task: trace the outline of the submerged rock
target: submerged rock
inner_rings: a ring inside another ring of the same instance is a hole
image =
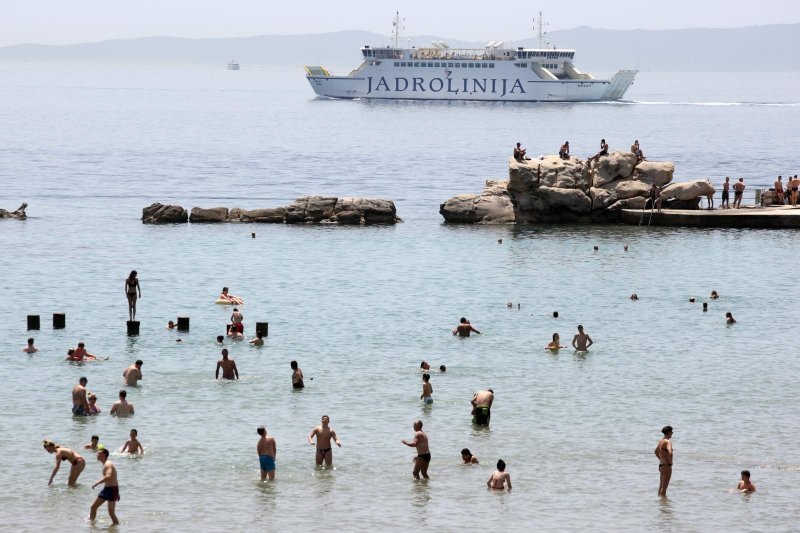
[[[181,205],[163,205],[159,203],[154,203],[143,209],[142,221],[147,224],[170,223],[184,223],[188,222],[188,213]]]

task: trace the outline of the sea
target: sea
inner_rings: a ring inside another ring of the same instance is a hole
[[[97,434],[119,470],[121,531],[298,531],[321,527],[345,531],[480,531],[796,531],[800,522],[798,302],[796,230],[707,229],[568,225],[514,227],[445,225],[437,210],[452,195],[481,191],[486,179],[505,178],[512,147],[519,140],[532,156],[555,153],[566,139],[580,158],[596,153],[601,138],[623,151],[637,138],[648,160],[675,162],[675,180],[745,178],[748,205],[779,176],[799,173],[800,73],[640,73],[623,102],[571,104],[329,100],[315,97],[300,68],[227,70],[220,66],[0,63],[0,207],[11,211],[27,201],[28,220],[0,220],[0,355],[1,523],[4,531],[103,531],[111,525],[104,505],[93,525],[86,521],[102,466],[84,445]],[[143,225],[141,209],[155,202],[193,207],[277,207],[309,194],[389,198],[404,222],[390,227],[220,224]],[[256,321],[270,324],[264,347],[224,340],[241,376],[237,382],[217,381],[214,374],[231,308],[213,303],[224,285],[242,298],[246,337],[254,337]],[[331,469],[317,469],[308,435],[326,414],[341,440]],[[75,488],[66,487],[67,462],[48,486],[55,459],[42,448],[42,438],[77,450],[88,463]],[[674,469],[667,499],[658,498],[658,461],[653,451],[665,425],[673,425]],[[414,450],[400,442],[413,437],[413,421],[421,420],[433,454],[427,482],[412,479]],[[277,439],[276,481],[260,483],[256,447],[261,424]],[[70,390],[83,375],[103,412],[89,419],[72,417]],[[137,269],[142,291],[137,312],[141,335],[127,337],[124,279]],[[470,415],[472,393],[490,387],[496,394],[489,428],[473,427]],[[595,342],[588,352],[543,350],[555,331],[568,346],[580,323]],[[432,374],[434,404],[422,405],[420,363],[424,360],[448,370]],[[499,458],[505,461],[514,489],[490,492],[485,485]],[[79,341],[105,360],[77,365],[63,359]],[[137,412],[128,419],[107,414],[122,387]],[[140,386],[123,387],[122,371],[138,358],[144,361]],[[147,451],[139,458],[118,452],[133,427]],[[742,469],[749,469],[758,492],[747,496],[734,491]],[[482,333],[462,340],[450,333],[463,316]],[[298,360],[307,388],[297,392],[291,387],[290,361]],[[188,333],[165,328],[177,316],[190,317]],[[480,464],[461,465],[460,450],[467,447]],[[40,315],[41,330],[26,331],[26,316]],[[40,350],[30,357],[21,351],[30,335]],[[52,329],[53,313],[65,313],[66,329]],[[726,326],[725,313],[731,312],[738,323]]]

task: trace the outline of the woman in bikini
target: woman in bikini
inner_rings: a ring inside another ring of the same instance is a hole
[[[68,481],[68,486],[74,486],[79,476],[86,466],[85,460],[76,452],[66,447],[58,446],[53,441],[43,440],[43,448],[49,453],[54,453],[56,456],[56,463],[49,480],[48,485],[52,485],[53,479],[60,468],[62,461],[69,461],[71,465]]]
[[[551,351],[556,352],[561,348],[567,348],[559,343],[560,337],[558,333],[554,333],[552,337],[552,341],[548,343],[544,348]]]
[[[219,296],[219,300],[226,300],[231,302],[237,305],[241,305],[244,303],[242,299],[236,296],[230,295],[228,291],[229,291],[228,287],[223,287],[222,291]]]
[[[97,399],[96,395],[93,393],[88,394],[89,408],[89,415],[95,415],[100,413],[101,409],[96,405]]]
[[[141,291],[137,275],[137,271],[133,270],[125,282],[125,289],[128,302],[130,321],[134,321],[136,312],[137,290],[138,292],[138,298],[141,298]]]

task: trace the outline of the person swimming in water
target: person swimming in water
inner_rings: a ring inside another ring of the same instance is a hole
[[[229,288],[224,286],[218,298],[220,300],[225,300],[230,302],[236,305],[240,305],[244,304],[243,299],[237,296],[231,295],[229,293]]]
[[[426,372],[422,377],[423,382],[422,387],[422,392],[419,399],[423,400],[426,405],[429,405],[433,403],[432,395],[433,391],[432,385],[430,383],[430,374]]]
[[[555,352],[562,348],[567,348],[559,343],[560,337],[558,333],[553,333],[552,341],[548,343],[545,347],[545,349]]]
[[[144,448],[138,440],[138,431],[135,429],[131,429],[129,435],[129,439],[123,446],[120,453],[128,453],[132,455],[144,453]]]
[[[756,492],[756,488],[754,484],[750,480],[751,475],[749,470],[741,470],[741,479],[737,486],[737,490],[741,492],[748,493],[752,493]]]
[[[38,350],[34,345],[34,338],[28,338],[27,341],[27,345],[21,350],[24,352],[28,354],[32,354],[38,352]]]
[[[84,446],[84,449],[89,450],[96,451],[98,450],[99,442],[99,436],[97,435],[92,435],[89,443]]]
[[[43,439],[42,443],[44,448],[48,453],[55,454],[56,463],[48,482],[48,486],[52,485],[53,480],[60,468],[61,462],[68,461],[71,465],[68,481],[68,486],[75,486],[78,478],[85,467],[85,460],[76,452],[66,447],[57,445],[52,441]]]
[[[465,317],[461,317],[459,325],[452,330],[452,334],[461,337],[470,337],[470,333],[474,331],[477,335],[482,333],[472,326],[469,321]]]
[[[726,312],[726,324],[731,325],[736,323],[736,321],[733,317],[731,312]]]
[[[475,464],[479,464],[478,458],[472,454],[468,448],[463,448],[461,451],[462,464],[470,465]]]
[[[507,484],[508,491],[512,489],[510,474],[505,472],[506,464],[501,458],[497,463],[497,470],[492,473],[487,483],[487,488],[494,490],[503,490]]]

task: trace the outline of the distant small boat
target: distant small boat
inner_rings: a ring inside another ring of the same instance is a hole
[[[234,60],[231,60],[227,65],[227,70],[236,70],[236,71],[240,70],[240,66],[239,63]]]

